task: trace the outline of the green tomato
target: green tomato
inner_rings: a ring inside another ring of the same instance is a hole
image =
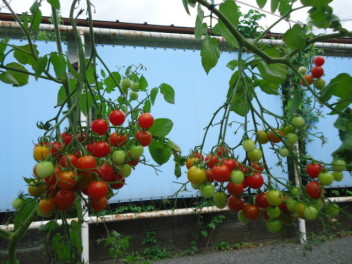
[[[267,208],[266,212],[270,219],[271,218],[277,218],[281,215],[281,211],[279,207],[275,206],[273,207],[271,207]]]
[[[250,218],[249,220],[244,214],[243,211],[239,211],[237,214],[237,217],[239,221],[245,224],[249,223],[250,222]]]
[[[200,188],[200,192],[202,196],[203,197],[207,199],[213,197],[214,193],[215,193],[215,189],[214,185],[210,184],[202,184]]]
[[[132,101],[137,100],[139,96],[138,92],[136,92],[132,91],[130,94],[130,100]]]
[[[226,193],[221,191],[218,191],[214,193],[213,197],[214,205],[220,209],[224,208],[227,204],[227,197]]]
[[[307,68],[304,66],[302,66],[298,68],[298,72],[302,75],[306,74],[307,72]]]
[[[316,220],[318,218],[319,214],[319,212],[317,208],[313,206],[309,205],[311,206],[305,206],[303,210],[303,214],[306,220]]]
[[[295,133],[289,133],[286,135],[287,141],[287,143],[291,145],[293,145],[297,143],[298,141],[298,135]]]
[[[332,184],[334,180],[334,178],[333,173],[329,172],[321,172],[318,177],[320,181],[320,183],[326,186],[328,186]]]
[[[323,209],[325,205],[324,200],[322,199],[314,199],[311,204],[313,206],[319,210],[319,211]]]
[[[122,80],[121,83],[121,88],[123,89],[130,88],[132,83],[130,79],[126,78]]]
[[[297,187],[292,187],[290,191],[291,195],[296,197],[300,195],[301,191],[301,189]]]
[[[305,124],[305,119],[303,117],[299,116],[295,117],[292,120],[292,124],[297,127],[299,128],[303,128],[301,127],[305,126],[306,122]]]
[[[318,78],[318,79],[314,81],[314,87],[320,90],[321,90],[326,86],[326,82],[324,78]]]
[[[125,164],[121,165],[119,169],[119,173],[122,177],[126,178],[126,177],[130,176],[130,175],[132,172],[132,167],[128,164]]]
[[[201,188],[202,184],[191,183],[192,188],[196,190],[199,190]]]
[[[279,151],[280,156],[283,157],[287,157],[289,154],[289,150],[286,148],[281,148]]]
[[[246,152],[250,152],[254,150],[256,147],[256,145],[254,141],[250,139],[246,139],[248,140],[243,141],[242,146]]]
[[[35,168],[37,175],[40,178],[46,178],[50,176],[55,172],[54,168],[54,164],[52,162],[48,161],[42,161],[38,163]]]
[[[342,159],[335,159],[332,163],[332,170],[336,172],[340,172],[346,170],[346,162]]]
[[[333,172],[334,179],[335,181],[339,181],[343,180],[344,177],[344,173],[342,172]]]
[[[129,157],[133,159],[139,158],[140,157],[144,154],[144,150],[143,146],[139,145],[132,145],[128,151],[128,153],[127,151]]]
[[[291,125],[285,125],[281,126],[280,130],[284,132],[285,136],[286,135],[290,133],[294,132],[294,127]]]
[[[271,190],[267,192],[266,199],[268,203],[272,206],[278,206],[282,203],[283,199],[283,195],[281,191],[277,190]]]
[[[295,212],[296,207],[298,203],[298,201],[296,199],[292,198],[288,198],[286,202],[287,207],[290,212]]]
[[[283,224],[281,220],[279,219],[271,219],[267,221],[266,222],[266,227],[270,232],[274,233],[278,233],[282,230]]]
[[[334,203],[330,203],[325,207],[325,211],[327,215],[331,217],[335,217],[339,215],[340,211],[340,208],[338,204]]]
[[[231,182],[235,183],[236,184],[241,184],[243,182],[244,178],[245,177],[243,172],[240,170],[233,170],[231,173],[230,178]]]
[[[14,199],[12,203],[12,205],[13,209],[17,210],[18,209],[24,204],[24,199],[18,197]]]
[[[255,149],[248,153],[248,158],[253,162],[257,162],[261,160],[263,156],[263,154],[261,150],[262,149],[256,148]]]
[[[131,88],[134,92],[138,92],[140,90],[139,85],[139,83],[137,82],[133,82],[132,81]]]
[[[124,163],[126,159],[126,152],[123,150],[115,150],[112,154],[112,160],[114,164],[119,165]]]

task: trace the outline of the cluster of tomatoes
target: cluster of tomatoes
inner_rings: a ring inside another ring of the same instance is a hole
[[[307,68],[304,66],[299,67],[298,72],[303,75],[306,82],[305,83],[302,79],[301,83],[303,86],[307,86],[307,82],[309,85],[314,83],[314,87],[315,87],[320,90],[324,88],[326,85],[326,80],[322,77],[325,73],[323,66],[325,62],[325,58],[322,56],[318,56],[314,58],[314,67],[311,68],[310,74],[307,74]]]
[[[124,187],[126,179],[141,160],[144,152],[144,147],[150,145],[152,141],[152,135],[148,129],[154,125],[154,117],[149,113],[143,113],[136,119],[136,124],[123,127],[127,115],[121,110],[115,110],[109,113],[108,121],[104,119],[95,119],[89,128],[75,136],[71,133],[63,132],[57,142],[39,142],[34,148],[34,158],[37,162],[33,170],[34,178],[26,179],[29,184],[28,193],[33,196],[39,197],[38,211],[40,215],[47,216],[56,210],[67,210],[72,207],[78,195],[82,197],[88,196],[87,202],[91,208],[97,211],[104,210],[108,204],[108,199],[114,195],[113,191]],[[130,131],[133,126],[134,130]]]
[[[253,140],[247,139],[242,142],[242,146],[246,153],[246,164],[240,163],[226,147],[218,147],[214,152],[204,157],[202,153],[195,152],[190,155],[186,163],[188,169],[187,173],[188,179],[194,189],[199,190],[201,196],[206,199],[212,199],[215,206],[219,208],[225,208],[227,205],[230,210],[238,212],[238,219],[242,222],[247,223],[252,220],[258,219],[262,215],[266,221],[267,229],[272,232],[280,232],[283,228],[285,224],[291,224],[295,219],[299,218],[309,220],[314,220],[318,218],[320,214],[329,217],[334,217],[338,215],[340,210],[337,204],[331,203],[324,200],[324,186],[328,186],[335,180],[340,181],[343,177],[343,172],[346,168],[346,163],[342,160],[335,160],[332,164],[332,172],[326,171],[323,165],[314,163],[310,164],[306,167],[308,178],[313,179],[304,186],[300,187],[286,185],[285,191],[273,188],[269,181],[265,181],[264,165],[260,163],[262,157],[262,153]]]

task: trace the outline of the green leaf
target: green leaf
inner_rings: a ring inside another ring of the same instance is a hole
[[[117,86],[121,81],[121,76],[119,72],[112,72],[111,75],[109,75],[104,81],[105,86],[106,84],[106,92],[110,93],[110,92],[114,91]]]
[[[313,8],[309,10],[310,19],[310,23],[319,28],[327,28],[329,27],[333,9],[329,6],[320,6],[318,7],[313,7]]]
[[[148,87],[148,83],[145,77],[143,76],[141,76],[139,80],[139,87],[141,91],[146,91],[147,87]]]
[[[298,89],[295,89],[294,92],[293,99],[290,100],[287,107],[288,107],[287,115],[293,115],[300,107],[303,101],[304,96],[303,95],[302,91]]]
[[[291,11],[292,7],[289,0],[281,0],[280,2],[279,9],[280,15],[283,16],[287,14],[287,13]]]
[[[279,95],[278,89],[279,91],[280,85],[278,84],[274,84],[276,83],[269,82],[265,80],[256,80],[256,82],[263,92],[270,94]]]
[[[44,225],[41,225],[39,228],[40,231],[42,232],[46,232],[58,230],[61,226],[57,223],[57,221],[52,220],[50,221]]]
[[[26,68],[22,65],[14,62],[6,65],[6,67],[8,67],[15,70],[7,70],[8,73],[15,79],[17,83],[15,84],[12,85],[18,87],[20,86],[23,86],[27,84],[29,79],[29,75],[26,73],[28,72]],[[17,70],[19,71],[16,71]]]
[[[58,0],[47,0],[48,3],[52,6],[57,9],[60,9],[60,1]]]
[[[225,66],[232,70],[236,70],[235,69],[238,65],[238,60],[233,60],[231,61]]]
[[[52,237],[51,244],[52,248],[56,254],[57,254],[61,261],[65,261],[70,260],[72,251],[70,243],[67,242],[69,241],[66,241],[64,236],[60,233],[54,233],[56,234]]]
[[[190,16],[190,12],[188,6],[189,5],[193,7],[195,6],[195,3],[193,3],[188,0],[182,0],[183,4],[184,7],[188,15],[189,14]]]
[[[279,1],[281,0],[271,0],[271,12],[274,13],[277,9],[279,5]]]
[[[65,57],[63,55],[55,53],[51,53],[50,56],[50,60],[54,68],[55,73],[57,78],[59,79],[63,79],[66,75],[66,71],[67,65]]]
[[[159,89],[157,88],[153,88],[150,93],[150,99],[152,104],[154,105],[157,95],[159,91]]]
[[[8,47],[8,43],[10,39],[8,38],[4,38],[6,39],[2,39],[0,42],[0,55],[3,55],[4,54],[7,47]]]
[[[301,0],[301,4],[303,4],[305,6],[312,6],[317,7],[322,6],[326,6],[331,2],[333,1],[331,0]]]
[[[214,32],[214,34],[223,36],[227,41],[229,45],[235,48],[239,47],[238,46],[238,43],[236,38],[235,38],[231,32],[225,25],[223,22],[219,21],[215,26],[213,30]]]
[[[206,71],[207,75],[211,69],[216,65],[220,56],[220,50],[219,43],[218,39],[214,38],[206,38],[203,43],[201,49],[202,64],[205,71]]]
[[[40,58],[35,62],[32,67],[35,73],[35,79],[37,80],[40,76],[45,70],[47,66],[48,62],[48,60],[47,56],[45,56]]]
[[[291,29],[287,30],[285,34],[283,39],[289,48],[297,50],[303,50],[306,48],[307,42],[307,37],[306,32],[303,28],[303,27],[298,24],[295,24]]]
[[[165,143],[161,141],[155,139],[154,138],[152,142],[149,146],[149,151],[151,155],[151,156],[156,163],[160,165],[164,164],[170,159],[172,152],[169,146]]]
[[[207,33],[207,24],[205,23],[203,23],[204,16],[204,12],[201,7],[201,5],[198,5],[198,9],[197,7],[198,13],[196,19],[195,28],[194,32],[196,39],[201,39],[203,35],[206,35]]]
[[[257,66],[257,67],[261,74],[262,78],[266,80],[276,84],[280,84],[284,82],[287,74],[287,66],[283,64],[277,64],[279,63],[272,64],[268,64],[263,61]]]
[[[150,100],[146,100],[144,104],[143,109],[144,112],[149,112],[147,113],[151,112],[151,104]]]
[[[91,93],[89,92],[83,94],[81,100],[81,109],[82,113],[86,116],[88,116],[90,110],[93,104],[93,97]]]
[[[16,231],[26,220],[32,214],[35,209],[36,211],[37,204],[36,200],[31,198],[26,198],[23,205],[17,212],[13,220],[14,226],[14,230]]]
[[[256,0],[257,4],[259,8],[263,8],[266,4],[267,0]]]
[[[239,11],[239,9],[235,1],[231,0],[225,0],[219,7],[220,12],[235,26],[237,26],[239,22],[239,17],[240,19],[241,14]]]
[[[163,94],[165,101],[171,104],[174,104],[175,102],[175,93],[173,88],[169,85],[165,83],[162,83],[160,86],[160,90],[161,94]]]
[[[66,96],[65,87],[63,86],[61,86],[58,92],[57,101],[57,105],[61,105],[65,102],[67,97]]]
[[[89,84],[94,84],[95,82],[95,76],[96,76],[95,72],[95,68],[91,65],[90,64],[87,70],[87,79]]]
[[[31,30],[37,32],[39,29],[40,25],[42,21],[42,13],[40,9],[38,9],[34,15],[33,13],[31,24]]]
[[[14,56],[18,62],[19,62],[22,64],[28,64],[33,65],[37,62],[36,61],[32,54],[31,45],[27,44],[25,45],[16,47],[14,52]],[[39,53],[36,45],[32,45],[34,51],[37,56]]]
[[[233,95],[233,91],[236,87],[230,88],[226,99],[231,100],[230,110],[242,116],[245,116],[249,111],[250,110],[250,106],[249,101],[252,100],[252,96],[248,93],[248,89],[247,88],[244,84],[242,79],[236,80],[237,89],[235,96],[234,94],[235,98],[234,99],[228,98]],[[242,82],[237,84],[238,81]]]
[[[165,137],[169,134],[173,127],[173,123],[170,119],[164,118],[157,118],[159,119],[155,119],[153,126],[149,129],[150,133],[154,136],[159,137]]]
[[[80,223],[76,221],[72,221],[70,227],[70,235],[72,246],[74,246],[77,250],[79,255],[80,254],[81,254],[83,250],[81,235],[81,223]]]
[[[16,86],[20,85],[19,84],[15,78],[8,72],[5,72],[0,74],[0,81],[5,82],[3,83],[11,84]]]
[[[330,91],[332,95],[334,95],[342,99],[351,99],[352,95],[352,78],[349,74],[345,73],[341,73],[331,80],[328,85]]]

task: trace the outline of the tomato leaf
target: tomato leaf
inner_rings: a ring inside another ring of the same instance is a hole
[[[280,1],[279,10],[281,16],[282,16],[286,15],[290,10],[291,12],[292,7],[289,1],[290,0],[282,0]]]
[[[278,85],[280,84],[274,84],[276,83],[269,82],[265,80],[256,80],[256,84],[260,87],[262,91],[268,94],[272,94],[277,95],[280,93],[278,91],[280,86]]]
[[[32,31],[36,31],[36,33],[39,29],[40,25],[42,21],[42,13],[40,9],[39,9],[34,12],[31,13],[33,13],[32,18],[31,25],[31,29]]]
[[[32,67],[35,72],[35,79],[37,80],[40,76],[45,70],[47,66],[48,62],[48,60],[47,56],[46,56],[39,58],[32,66]]]
[[[219,43],[218,39],[214,38],[209,38],[209,37],[204,40],[204,41],[201,48],[202,65],[207,74],[208,74],[211,69],[216,65],[220,56],[220,50]]]
[[[229,63],[225,66],[232,70],[236,70],[235,69],[238,65],[238,60],[233,60],[229,62],[227,62]]]
[[[271,0],[271,12],[273,13],[277,10],[279,3],[280,0]]]
[[[27,198],[27,200],[26,198],[22,207],[20,207],[20,208],[15,215],[13,222],[14,224],[14,230],[16,231],[25,221],[33,212],[35,209],[36,211],[37,204],[36,200],[31,198]]]
[[[139,87],[141,91],[146,91],[147,86],[148,88],[148,83],[145,77],[143,76],[141,76],[139,80]]]
[[[205,23],[203,23],[204,16],[204,12],[201,7],[201,5],[198,5],[197,12],[198,10],[197,18],[196,16],[195,28],[194,32],[196,39],[201,39],[203,35],[206,35],[207,33],[207,24]]]
[[[144,104],[143,109],[144,112],[149,112],[147,113],[151,112],[151,101],[150,100],[146,100]]]
[[[57,221],[52,220],[50,221],[44,225],[41,225],[39,228],[40,231],[42,232],[46,232],[58,230],[61,226],[57,223]]]
[[[81,228],[82,224],[76,221],[72,221],[70,227],[70,231],[71,245],[74,246],[77,250],[78,254],[81,254],[83,250],[81,235]]]
[[[153,126],[149,129],[150,133],[154,136],[161,137],[165,137],[169,134],[173,127],[173,123],[170,119],[164,118],[157,118],[159,119],[155,119]]]
[[[306,32],[303,28],[303,27],[298,24],[295,24],[292,28],[286,31],[283,38],[284,42],[286,43],[289,48],[294,49],[300,50],[304,50],[307,44],[307,37]]]
[[[157,88],[153,88],[150,93],[150,99],[152,104],[154,105],[157,95],[159,91],[159,89]]]
[[[67,65],[65,57],[63,55],[55,53],[51,53],[50,56],[50,60],[54,68],[55,73],[57,78],[59,79],[63,79],[65,77],[66,73],[66,67]]]
[[[112,72],[104,81],[104,83],[106,87],[106,89],[105,89],[107,93],[110,93],[114,91],[118,84],[119,83],[121,82],[121,77],[120,73],[116,72]]]
[[[328,86],[330,91],[331,91],[331,94],[341,98],[342,99],[351,99],[352,93],[352,88],[351,84],[352,82],[352,78],[349,74],[345,73],[341,73],[334,78],[330,81]]]
[[[149,146],[149,151],[153,159],[156,163],[160,165],[164,164],[170,159],[172,152],[170,148],[167,143],[155,139],[154,138],[152,142]]]
[[[163,94],[165,101],[171,104],[174,104],[175,102],[175,94],[174,90],[169,84],[163,83],[160,86],[160,92]]]
[[[29,75],[26,73],[28,72],[26,68],[22,65],[14,62],[6,65],[6,67],[13,69],[13,70],[8,69],[7,72],[15,79],[17,83],[13,83],[13,86],[17,87],[26,85],[27,84],[29,79]],[[8,75],[7,77],[9,77]]]
[[[322,6],[326,6],[331,2],[333,1],[331,0],[305,0],[301,1],[301,5],[302,4],[305,6],[312,6],[317,7]]]
[[[47,0],[48,3],[53,7],[57,9],[60,9],[60,1],[58,0]]]
[[[195,3],[188,2],[190,1],[188,0],[182,0],[184,8],[185,8],[186,12],[190,15],[190,12],[188,6],[189,5],[193,7],[195,6]]]
[[[3,83],[11,84],[16,86],[20,85],[19,84],[15,78],[8,72],[3,72],[5,73],[0,74],[0,81],[5,82]]]
[[[89,91],[88,93],[84,93],[81,98],[81,110],[83,114],[83,115],[88,116],[90,110],[93,104],[93,97],[91,93]]]
[[[55,233],[55,234],[52,238],[51,242],[51,246],[54,251],[62,261],[65,261],[70,260],[72,254],[72,250],[71,246],[69,242],[65,240],[65,237],[60,233]]]
[[[295,89],[293,95],[293,99],[290,99],[287,106],[287,115],[289,115],[289,116],[295,113],[300,107],[303,101],[304,96],[303,95],[302,91],[298,89]]]
[[[331,21],[330,21],[332,14],[333,9],[329,6],[319,6],[317,7],[313,7],[313,8],[309,10],[310,23],[319,28],[328,28],[330,24]]]
[[[259,8],[263,8],[266,4],[267,0],[256,0],[257,4]]]
[[[19,62],[22,64],[28,64],[33,65],[37,62],[36,61],[32,54],[31,45],[27,44],[28,45],[18,46],[17,46],[14,52],[14,56],[18,62]],[[32,45],[32,49],[33,48],[36,55],[40,54],[39,53],[36,45]]]

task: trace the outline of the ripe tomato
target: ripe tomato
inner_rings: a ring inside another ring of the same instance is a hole
[[[200,159],[196,157],[190,157],[192,158],[188,158],[186,162],[186,165],[187,169],[191,168],[195,163],[199,163],[200,161]]]
[[[61,173],[61,168],[59,166],[55,166],[54,171],[56,172],[50,176],[44,179],[49,185],[54,186],[56,185],[57,179]]]
[[[62,167],[67,168],[73,168],[77,167],[77,163],[78,159],[76,155],[72,154],[62,155],[59,162]]]
[[[230,171],[236,170],[238,167],[238,161],[234,159],[223,159],[222,162],[225,165],[230,169]]]
[[[258,163],[253,163],[251,164],[252,170],[262,172],[264,171],[264,166],[262,164]]]
[[[106,157],[109,153],[110,155],[110,147],[108,143],[104,141],[100,142],[94,142],[92,146],[91,153],[94,157]]]
[[[107,195],[109,190],[108,185],[103,181],[94,181],[89,184],[87,191],[88,196],[94,199],[100,199]]]
[[[66,210],[69,209],[75,200],[75,192],[71,190],[61,189],[63,190],[58,191],[55,197],[55,202],[58,207],[62,210]]]
[[[230,210],[235,211],[241,211],[243,208],[244,204],[244,200],[233,195],[229,196],[229,197],[227,201],[227,204]]]
[[[143,113],[143,114],[139,116],[138,121],[139,126],[145,129],[148,129],[153,126],[154,122],[154,117],[149,113]]]
[[[324,74],[324,69],[322,67],[316,66],[317,67],[313,67],[311,70],[311,73],[314,78],[319,78],[323,76]]]
[[[211,169],[207,169],[206,171],[205,169],[207,180],[207,182],[214,182],[214,178],[213,171]]]
[[[245,188],[243,184],[244,183],[238,184],[236,184],[232,182],[229,182],[227,186],[227,190],[229,193],[230,194],[236,196],[241,196],[243,193]]]
[[[50,148],[48,146],[44,145],[38,145],[34,147],[34,151],[33,154],[35,160],[39,161],[47,159],[47,158],[50,154]]]
[[[92,156],[86,155],[88,156],[83,156],[79,158],[78,158],[77,162],[77,166],[76,167],[81,170],[89,170],[93,169],[97,167],[97,163],[95,158]]]
[[[109,128],[108,123],[106,120],[102,119],[97,119],[92,122],[91,127],[92,131],[100,135],[103,135],[107,133]]]
[[[91,172],[80,172],[79,175],[77,184],[80,189],[87,189],[87,188],[91,182],[95,181],[96,179],[95,173]]]
[[[109,182],[113,181],[114,177],[114,171],[113,167],[106,163],[105,162],[102,166],[98,167],[97,172],[100,178],[101,179],[107,182]]]
[[[108,204],[108,199],[105,197],[100,198],[102,199],[92,199],[91,203],[91,207],[96,211],[101,211],[107,208]]]
[[[254,189],[258,189],[262,187],[264,183],[264,179],[261,173],[257,172],[255,172],[251,175],[250,175],[246,178],[246,182],[249,187]]]
[[[314,79],[312,75],[308,74],[306,75],[304,75],[304,79],[306,80],[306,82],[305,82],[302,80],[301,81],[301,85],[303,86],[307,86],[307,84],[305,83],[307,82],[310,86],[313,82],[314,80]]]
[[[231,172],[228,166],[224,165],[217,165],[212,168],[212,174],[215,180],[219,182],[225,182],[229,180],[230,178]]]
[[[321,197],[322,195],[322,191],[323,189],[320,183],[316,181],[310,181],[306,186],[306,191],[309,196],[314,199],[317,199]]]
[[[256,204],[261,208],[267,208],[271,205],[267,202],[266,197],[267,193],[265,192],[258,194],[255,199]]]
[[[120,126],[125,122],[126,116],[124,112],[120,110],[115,110],[111,112],[109,116],[109,119],[112,125],[113,124],[115,126]]]
[[[115,172],[114,177],[112,183],[110,185],[111,188],[114,189],[121,189],[125,184],[125,178],[124,178],[120,175],[116,173]]]
[[[260,215],[260,210],[258,206],[257,205],[249,204],[244,204],[244,205],[242,210],[245,217],[252,220],[257,219]]]
[[[196,184],[201,184],[206,181],[207,178],[205,170],[201,168],[194,166],[193,166],[188,170],[187,175],[188,179],[191,183]]]
[[[70,145],[70,143],[71,143],[73,139],[73,135],[66,132],[65,132],[61,134],[62,139],[64,143],[66,146]]]
[[[54,156],[54,157],[59,155],[59,151],[60,153],[63,149],[63,145],[59,142],[54,142],[50,144],[51,150],[51,155]]]
[[[278,129],[276,129],[276,130],[268,132],[268,136],[269,140],[273,143],[277,143],[281,142],[281,137],[284,136],[284,132]]]
[[[76,171],[63,171],[59,176],[57,182],[57,186],[62,189],[72,189],[76,186],[77,182],[77,176],[75,172]]]
[[[318,178],[319,174],[324,171],[324,166],[322,164],[312,163],[308,165],[307,164],[306,170],[307,174],[312,178]]]
[[[314,64],[319,67],[323,65],[324,65],[325,61],[325,58],[322,56],[318,56],[314,58]]]
[[[207,164],[208,168],[212,168],[219,163],[219,161],[216,155],[210,154],[205,157],[205,161]]]
[[[47,216],[49,215],[56,210],[57,206],[54,198],[49,198],[45,199],[41,199],[38,204],[38,210],[41,216]]]
[[[121,135],[116,132],[115,132],[110,135],[109,140],[111,145],[116,147],[120,147],[124,145],[128,139],[128,136],[125,134]]]
[[[147,146],[151,144],[152,140],[152,134],[148,131],[141,131],[137,132],[135,136],[139,143],[143,146]]]
[[[216,154],[219,158],[223,158],[223,157],[228,155],[229,151],[229,149],[223,146],[219,146],[216,150]]]

